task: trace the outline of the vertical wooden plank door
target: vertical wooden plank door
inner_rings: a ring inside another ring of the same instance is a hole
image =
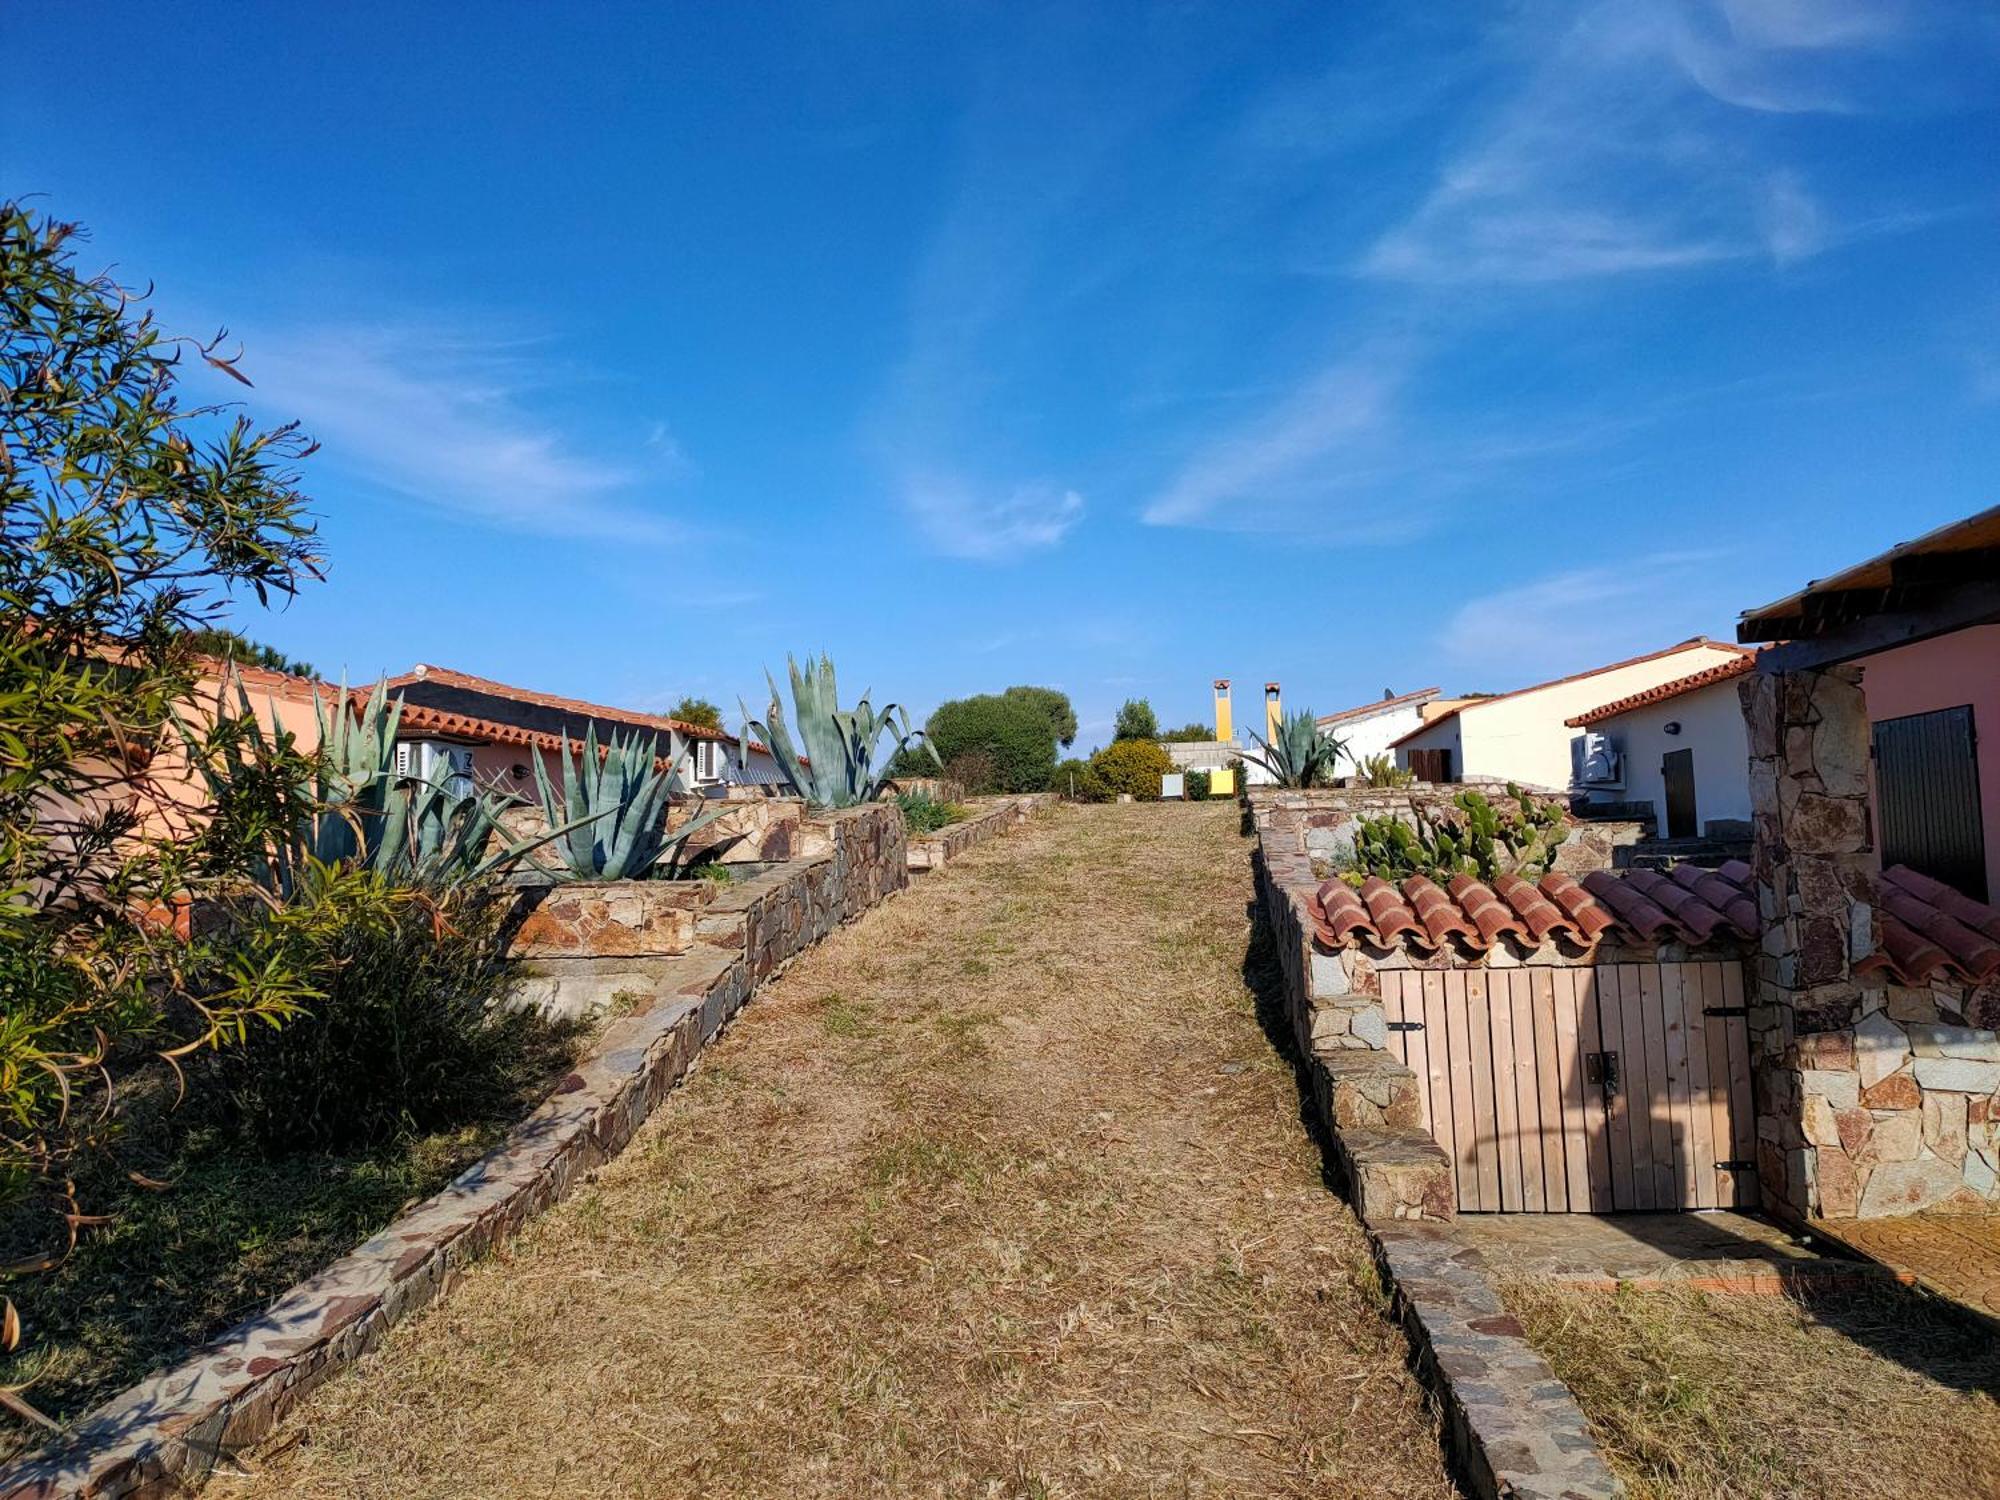
[[[1755,1205],[1757,1184],[1746,1164],[1755,1147],[1742,964],[1708,961],[1563,968],[1386,970],[1380,975],[1389,1051],[1414,1073],[1424,1124],[1452,1162],[1458,1211],[1539,1213],[1701,1210]]]

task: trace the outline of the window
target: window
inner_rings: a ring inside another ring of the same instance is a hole
[[[1905,864],[1952,887],[1975,900],[1988,899],[1973,707],[1966,705],[1875,722],[1871,731],[1883,866]]]

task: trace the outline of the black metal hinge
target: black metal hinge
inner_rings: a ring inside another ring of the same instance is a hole
[[[1749,1159],[1729,1159],[1716,1162],[1716,1169],[1722,1171],[1755,1171],[1756,1163]]]
[[[1386,1023],[1386,1029],[1390,1031],[1407,1032],[1423,1030],[1425,1023],[1418,1021],[1390,1021]]]
[[[1749,1007],[1745,1006],[1721,1006],[1703,1007],[1703,1016],[1728,1017],[1747,1017]]]

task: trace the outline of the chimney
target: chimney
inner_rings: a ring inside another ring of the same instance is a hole
[[[1280,696],[1280,683],[1268,681],[1265,686],[1267,731],[1266,739],[1274,742],[1278,735],[1283,718]]]
[[[1214,679],[1214,710],[1215,740],[1226,743],[1232,739],[1233,729],[1230,690],[1230,680],[1225,678]]]

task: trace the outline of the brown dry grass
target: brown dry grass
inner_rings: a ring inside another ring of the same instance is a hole
[[[978,850],[810,953],[751,1006],[616,1164],[349,1374],[328,1386],[223,1495],[1008,1496],[1447,1496],[1433,1420],[1382,1307],[1355,1219],[1323,1185],[1289,1067],[1264,1035],[1242,976],[1250,883],[1234,806],[1072,807]]]
[[[1816,1292],[1807,1297],[1717,1296],[1684,1290],[1595,1291],[1525,1281],[1505,1288],[1506,1302],[1575,1394],[1608,1456],[1639,1500],[1903,1500],[1926,1496],[2000,1495],[2000,1351],[1994,1340],[1913,1291],[1897,1288]]]

